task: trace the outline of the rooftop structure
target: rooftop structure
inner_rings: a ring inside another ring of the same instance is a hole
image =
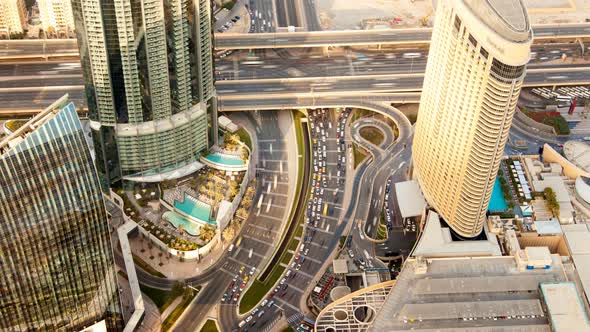
[[[571,203],[571,199],[567,188],[564,182],[564,179],[560,176],[550,175],[544,176],[546,175],[541,174],[543,180],[533,180],[532,184],[535,191],[542,192],[547,188],[551,188],[555,193],[557,201],[559,204],[559,214],[556,216],[561,224],[568,224],[573,222],[573,207]]]
[[[571,162],[578,167],[582,169],[586,172],[590,173],[590,145],[586,143],[577,141],[569,141],[564,144],[563,149],[564,154],[567,159]]]
[[[484,230],[487,240],[454,241],[449,228],[442,226],[440,219],[437,213],[433,211],[429,211],[424,229],[416,246],[412,253],[413,257],[450,257],[473,256],[501,256],[501,250],[499,246],[495,235],[487,231],[487,226],[484,226]]]
[[[571,225],[562,225],[562,227],[567,246],[575,266],[583,288],[586,299],[586,301],[590,301],[590,230],[586,224],[573,224]]]
[[[552,255],[550,269],[522,269],[513,256],[489,257],[470,257],[435,259],[410,258],[406,261],[393,289],[375,318],[370,331],[403,331],[407,330],[422,331],[549,331],[549,323],[542,310],[539,291],[539,284],[547,282],[563,282],[566,278],[559,255]]]
[[[396,198],[397,198],[402,218],[407,218],[414,217],[422,215],[426,206],[426,202],[423,195],[419,185],[416,180],[407,181],[395,183]]]
[[[414,174],[427,201],[458,236],[472,238],[481,234],[495,181],[525,73],[525,67],[529,60],[532,34],[526,11],[521,0],[450,0],[438,2],[415,133],[413,147]]]
[[[590,209],[590,177],[580,176],[576,179],[575,184],[575,189],[576,195],[579,201],[581,201],[584,205]]]
[[[566,332],[570,331],[583,332],[590,332],[590,324],[583,305],[573,282],[561,282],[559,283],[543,283],[539,286],[541,291],[543,303],[547,310],[551,324],[553,332]]]

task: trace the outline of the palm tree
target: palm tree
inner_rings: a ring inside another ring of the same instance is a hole
[[[242,205],[245,209],[249,209],[252,205],[252,200],[247,198],[246,198],[242,201]]]
[[[231,188],[230,186],[228,193],[229,191],[229,197],[233,198],[234,197],[238,194],[238,190],[237,188],[232,186]]]
[[[205,242],[209,242],[215,235],[215,228],[209,225],[204,225],[200,230],[200,238]]]
[[[248,213],[246,209],[242,207],[243,208],[239,208],[236,212],[236,215],[240,217],[245,219],[247,217]]]

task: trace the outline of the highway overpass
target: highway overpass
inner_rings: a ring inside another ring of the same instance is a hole
[[[418,28],[416,29],[359,30],[338,31],[300,32],[267,33],[259,34],[217,34],[215,38],[215,49],[249,49],[282,48],[318,47],[331,46],[376,45],[419,44],[426,44],[430,42],[431,34],[431,28]],[[543,40],[565,38],[570,39],[590,37],[590,24],[562,24],[558,25],[538,25],[532,27],[535,40]]]
[[[422,87],[423,73],[408,74],[368,75],[329,77],[313,77],[297,78],[221,81],[217,83],[217,91],[223,109],[235,108],[238,103],[247,108],[249,104],[254,106],[266,99],[281,99],[290,101],[302,98],[346,97],[355,96],[359,98],[373,98],[378,95],[387,99],[389,95],[396,97],[410,93],[415,102]],[[46,85],[35,80],[0,81],[0,115],[10,113],[15,111],[25,113],[38,111],[67,92],[80,107],[86,104],[83,95],[83,86],[79,78],[78,84],[69,84],[73,79],[68,77],[64,78],[51,77],[48,81],[54,85]],[[524,86],[590,85],[590,66],[551,68],[532,68],[528,70]]]
[[[232,49],[300,48],[309,47],[371,45],[399,45],[426,44],[430,43],[431,29],[424,28],[416,29],[361,30],[329,31],[272,33],[261,33],[239,34],[221,33],[215,35],[215,48],[219,50]],[[6,40],[0,41],[0,60],[21,60],[29,58],[51,58],[74,57],[78,56],[78,51],[75,39],[57,40]],[[565,39],[590,38],[590,24],[562,24],[560,25],[538,25],[533,27],[535,40],[542,41],[550,39]]]

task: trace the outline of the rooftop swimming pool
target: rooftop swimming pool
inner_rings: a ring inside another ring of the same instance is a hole
[[[508,209],[508,207],[504,196],[503,195],[501,185],[499,178],[496,178],[489,205],[488,207],[488,211],[504,211]]]
[[[197,199],[185,193],[184,196],[184,201],[180,202],[175,200],[174,205],[175,208],[197,219],[215,226],[216,224],[215,220],[211,220],[210,217],[211,207],[207,204],[197,200]]]
[[[199,236],[199,230],[200,226],[196,223],[189,220],[177,213],[172,211],[168,211],[164,213],[162,217],[169,222],[176,228],[182,227],[187,233],[193,236]]]
[[[242,166],[246,164],[244,162],[240,157],[236,156],[226,155],[224,154],[213,153],[206,156],[205,158],[210,161],[219,164],[229,166]]]

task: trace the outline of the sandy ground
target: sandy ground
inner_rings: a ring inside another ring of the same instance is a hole
[[[374,24],[373,28],[410,28],[421,27],[424,19],[427,25],[432,26],[432,16],[434,0],[315,0],[323,30],[361,29],[363,19],[383,19]],[[590,0],[524,0],[525,4],[529,10],[530,19],[533,24],[581,23],[590,18]],[[402,19],[397,22],[391,23],[394,18]]]

